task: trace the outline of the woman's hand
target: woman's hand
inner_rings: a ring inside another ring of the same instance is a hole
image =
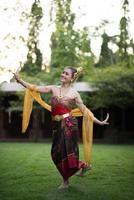
[[[107,113],[106,119],[100,122],[102,123],[99,125],[108,125],[110,123],[108,121],[109,117],[109,113]]]
[[[13,73],[14,77],[14,79],[18,82],[20,82],[20,77],[18,73]]]
[[[29,89],[33,89],[33,85],[27,82],[20,78],[20,76],[18,72],[14,73],[13,72],[14,78],[14,79],[24,87]]]
[[[94,122],[98,124],[103,126],[104,125],[108,125],[110,123],[108,121],[109,117],[109,113],[107,113],[106,119],[102,121],[101,121],[94,117]]]

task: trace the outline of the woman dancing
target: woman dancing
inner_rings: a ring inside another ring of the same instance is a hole
[[[52,95],[51,99],[52,115],[52,125],[53,127],[52,138],[53,136],[51,152],[52,159],[58,170],[63,178],[63,183],[59,187],[59,189],[64,189],[69,187],[69,178],[77,172],[79,171],[79,176],[84,176],[86,171],[92,166],[80,160],[79,159],[79,149],[78,145],[79,139],[79,132],[77,119],[71,115],[71,110],[74,104],[80,109],[81,113],[85,112],[84,111],[85,107],[79,93],[73,88],[72,84],[79,76],[82,68],[75,68],[68,66],[66,66],[61,74],[60,79],[61,85],[59,86],[54,85],[44,86],[36,86],[36,91],[42,93],[51,93]],[[31,84],[21,79],[18,74],[13,73],[17,82],[29,89],[31,88]],[[93,116],[93,122],[102,125],[108,125],[108,115],[105,120],[101,121],[97,119],[97,118]]]

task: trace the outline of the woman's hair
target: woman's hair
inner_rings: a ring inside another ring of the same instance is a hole
[[[66,66],[66,68],[70,69],[72,73],[72,82],[76,81],[79,77],[83,71],[83,68],[81,67],[76,68],[71,66]]]

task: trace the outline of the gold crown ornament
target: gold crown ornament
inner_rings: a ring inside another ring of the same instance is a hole
[[[76,67],[76,72],[75,72],[73,77],[73,81],[77,80],[78,77],[82,74],[83,70],[83,68],[82,67],[78,67],[77,69]]]

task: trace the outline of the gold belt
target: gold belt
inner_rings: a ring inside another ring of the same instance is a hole
[[[56,121],[60,121],[65,118],[70,116],[70,113],[65,113],[67,114],[59,115],[52,116],[52,120]]]

